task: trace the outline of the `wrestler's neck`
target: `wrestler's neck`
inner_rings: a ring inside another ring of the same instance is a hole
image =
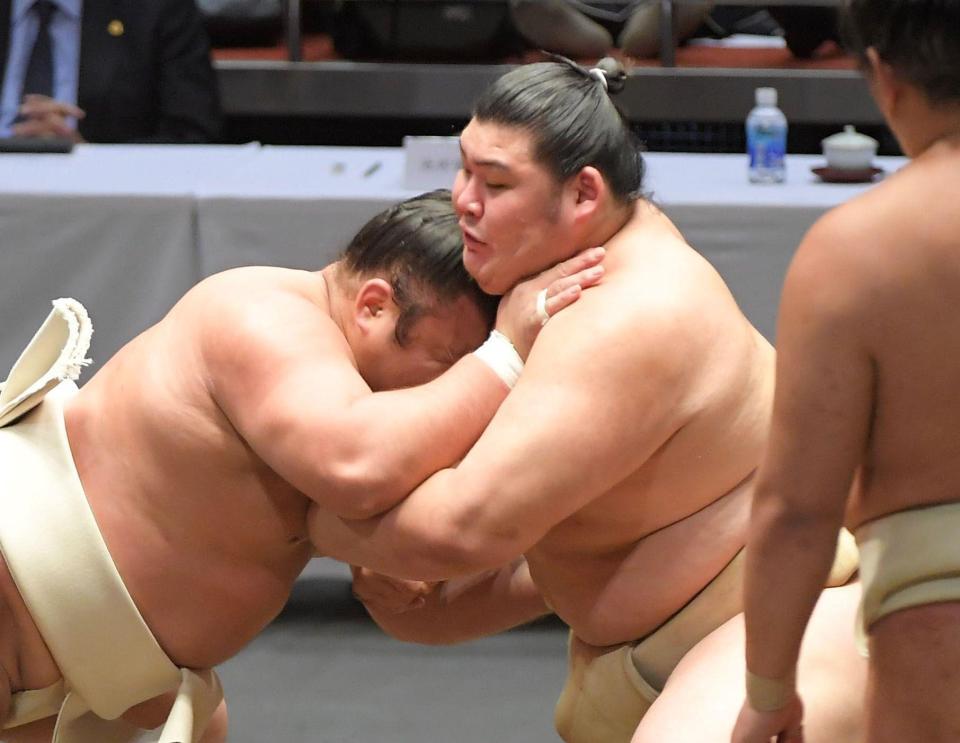
[[[956,151],[960,146],[960,121],[956,121],[953,126],[941,128],[937,131],[932,133],[926,143],[913,157],[917,157],[921,154],[928,154],[932,156],[939,152],[949,150]]]
[[[354,298],[347,290],[341,278],[339,261],[327,266],[319,272],[322,284],[321,294],[316,298],[320,306],[324,307],[345,338],[349,339],[348,330],[350,326],[346,321],[352,314],[353,302]]]
[[[902,115],[895,117],[891,116],[890,124],[905,154],[913,159],[925,153],[938,149],[938,145],[956,146],[960,141],[960,104],[932,106],[918,94],[912,99],[908,100],[902,104]]]
[[[577,251],[598,246],[604,246],[632,220],[636,218],[637,211],[634,203],[624,205],[617,203],[607,203],[584,225],[583,234],[577,239]]]

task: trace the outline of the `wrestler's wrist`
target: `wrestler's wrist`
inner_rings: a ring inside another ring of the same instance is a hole
[[[523,369],[523,361],[510,339],[499,331],[493,330],[483,344],[474,352],[474,356],[487,365],[510,389],[514,387]]]
[[[787,706],[796,695],[795,672],[787,676],[779,678],[771,678],[758,675],[753,673],[748,669],[746,673],[746,695],[749,705],[758,712],[771,712],[779,710]]]

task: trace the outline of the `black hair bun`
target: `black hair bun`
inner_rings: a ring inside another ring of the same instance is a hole
[[[607,90],[609,94],[614,95],[622,91],[625,85],[627,77],[626,71],[622,63],[618,60],[612,57],[603,57],[596,65],[595,69],[599,69],[605,76],[607,83]]]

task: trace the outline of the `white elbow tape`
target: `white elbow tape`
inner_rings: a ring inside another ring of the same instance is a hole
[[[497,330],[493,330],[486,341],[475,351],[474,355],[492,369],[510,389],[514,387],[523,369],[523,362],[511,341],[504,335]]]
[[[746,695],[751,707],[758,712],[771,712],[784,708],[793,698],[795,694],[795,675],[780,679],[773,679],[760,676],[746,670]]]

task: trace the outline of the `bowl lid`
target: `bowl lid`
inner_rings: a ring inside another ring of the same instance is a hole
[[[848,124],[844,126],[844,131],[828,136],[822,140],[822,145],[837,148],[855,150],[876,148],[878,144],[877,140],[873,138],[856,131],[853,125]]]

